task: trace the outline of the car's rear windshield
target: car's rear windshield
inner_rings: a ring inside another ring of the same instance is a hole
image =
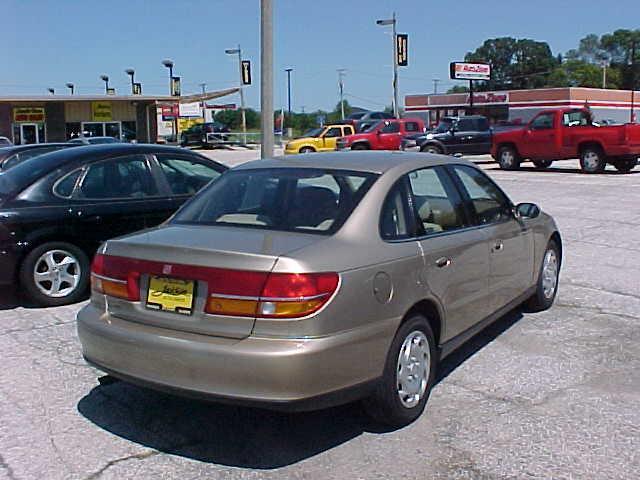
[[[338,230],[349,216],[378,176],[372,173],[319,169],[297,168],[275,168],[271,169],[233,170],[225,173],[197,195],[174,216],[171,223],[227,226],[313,233],[329,235]]]
[[[19,163],[8,170],[0,173],[0,197],[8,197],[21,191],[38,179],[43,176],[54,170],[56,166],[63,164],[66,158],[65,149],[60,150],[47,153],[31,158],[26,161]]]

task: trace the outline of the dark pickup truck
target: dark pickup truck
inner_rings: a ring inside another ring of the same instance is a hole
[[[436,128],[425,134],[407,136],[403,139],[402,150],[417,150],[430,153],[445,154],[481,155],[490,153],[492,142],[492,131],[486,117],[477,115],[459,117],[443,117]]]

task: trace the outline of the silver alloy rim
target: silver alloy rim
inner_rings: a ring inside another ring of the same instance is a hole
[[[80,281],[81,271],[80,263],[76,257],[68,251],[62,250],[49,250],[41,255],[38,259],[35,264],[33,275],[34,282],[37,287],[44,295],[55,298],[64,297],[72,293],[77,287]]]
[[[545,254],[543,261],[542,278],[543,293],[546,299],[552,298],[556,290],[558,273],[558,268],[557,257],[554,250],[550,249]]]
[[[504,150],[501,155],[502,164],[508,167],[509,167],[513,165],[515,158],[513,153],[509,150]]]
[[[583,157],[583,161],[585,166],[588,170],[595,170],[598,168],[599,162],[599,156],[596,152],[590,151],[589,151],[585,153]]]
[[[407,408],[412,408],[418,405],[423,397],[427,387],[431,361],[429,344],[425,334],[421,331],[417,330],[410,333],[405,339],[400,349],[397,364],[397,373],[396,382],[398,395],[403,406]]]
[[[428,147],[426,151],[427,153],[434,154],[438,154],[440,153],[438,149],[434,147]]]

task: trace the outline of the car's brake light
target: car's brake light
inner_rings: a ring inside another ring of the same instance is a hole
[[[125,299],[131,301],[136,301],[140,300],[139,279],[140,273],[133,268],[135,261],[123,257],[119,257],[100,254],[96,254],[93,259],[91,271],[91,280],[92,290],[111,296]]]
[[[337,273],[274,273],[236,270],[180,264],[171,264],[170,273],[165,271],[166,263],[101,254],[97,254],[93,260],[91,276],[92,291],[132,301],[140,301],[140,274],[168,276],[189,280],[206,282],[208,286],[207,299],[205,306],[205,313],[220,315],[268,318],[293,318],[305,316],[317,311],[327,303],[338,287],[339,277]]]

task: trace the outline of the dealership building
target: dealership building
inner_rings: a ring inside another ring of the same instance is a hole
[[[473,108],[471,108],[469,93],[444,94],[418,94],[405,96],[405,116],[419,116],[431,124],[437,123],[442,116],[456,116],[478,114],[488,117],[492,123],[526,123],[542,109],[573,107],[577,108],[586,107],[590,108],[596,120],[612,120],[618,123],[630,122],[632,106],[632,91],[589,88],[571,88],[545,88],[541,89],[480,92],[473,92]],[[637,119],[640,105],[640,92],[635,92],[634,101],[635,118]]]
[[[0,136],[5,136],[17,144],[53,142],[63,142],[79,136],[110,136],[127,141],[136,141],[142,143],[154,143],[158,138],[158,113],[166,106],[192,105],[238,92],[237,88],[183,97],[139,95],[57,95],[35,96],[0,96]],[[176,113],[182,109],[175,108]]]

